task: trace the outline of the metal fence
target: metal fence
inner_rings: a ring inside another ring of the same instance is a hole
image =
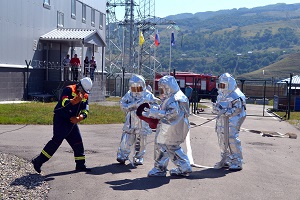
[[[129,88],[128,86],[129,78],[124,78],[126,77],[121,74],[107,74],[106,85],[106,92],[107,96],[122,96],[127,92]]]
[[[93,81],[99,77],[94,75],[98,71],[96,71],[90,68],[90,66],[84,68],[84,70],[83,71],[81,67],[73,67],[70,65],[64,66],[62,65],[58,62],[49,62],[37,60],[33,60],[31,64],[34,70],[35,69],[45,69],[46,75],[45,77],[47,81],[76,81],[84,77],[90,77]],[[78,74],[78,76],[75,75]]]

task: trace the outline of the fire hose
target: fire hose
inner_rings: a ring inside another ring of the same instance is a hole
[[[217,116],[207,121],[197,125],[192,124],[190,124],[195,126],[191,127],[192,128],[198,127],[210,122],[214,120],[220,116],[221,115],[217,115]]]
[[[226,113],[227,111],[227,109],[224,109],[223,112],[220,113],[215,117],[211,119],[210,119],[207,121],[197,125],[193,124],[190,125],[196,125],[190,128],[193,128],[198,127],[210,122],[218,118],[222,115]]]

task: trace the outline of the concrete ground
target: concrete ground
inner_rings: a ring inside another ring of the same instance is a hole
[[[147,173],[153,166],[153,148],[154,134],[149,136],[144,165],[135,168],[128,162],[124,165],[117,164],[116,155],[121,135],[122,124],[98,125],[79,125],[83,136],[86,153],[87,166],[92,168],[92,172],[82,172],[76,173],[74,169],[75,165],[72,152],[67,142],[63,143],[56,153],[42,168],[42,174],[50,184],[51,189],[48,196],[48,200],[61,199],[67,200],[76,199],[114,199],[131,200],[136,199],[143,200],[154,199],[158,200],[173,199],[239,199],[272,200],[281,199],[300,200],[300,192],[299,188],[300,178],[300,151],[299,138],[295,139],[272,137],[263,137],[259,132],[277,132],[284,134],[289,132],[300,135],[299,130],[288,123],[270,115],[262,110],[262,106],[248,104],[247,109],[247,117],[243,125],[240,134],[243,149],[244,163],[242,171],[233,172],[226,170],[216,170],[211,168],[219,159],[219,149],[213,121],[190,129],[192,151],[195,164],[206,166],[202,168],[193,167],[193,173],[188,177],[183,178],[171,177],[168,173],[167,177],[147,177]],[[37,155],[52,136],[52,126],[44,125],[0,125],[0,151],[6,153],[13,154],[28,160]],[[198,125],[214,117],[210,109],[206,109],[200,114],[191,116],[190,121]],[[175,166],[169,162],[169,169]],[[182,147],[186,150],[186,144]]]

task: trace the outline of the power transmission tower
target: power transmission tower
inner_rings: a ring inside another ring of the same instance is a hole
[[[172,21],[168,21],[164,19],[155,17],[155,0],[139,0],[138,2],[133,0],[107,0],[107,29],[106,35],[107,39],[106,64],[106,70],[110,73],[124,72],[125,71],[131,73],[137,73],[142,75],[146,78],[152,79],[154,76],[154,69],[160,67],[160,63],[155,57],[155,53],[156,49],[154,43],[154,34],[156,29],[156,25],[169,24],[176,24]],[[124,17],[121,21],[116,18],[117,14],[123,10],[119,7],[125,7]],[[142,31],[145,41],[143,45],[139,47],[139,32]]]

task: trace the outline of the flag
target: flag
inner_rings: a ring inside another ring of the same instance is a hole
[[[160,42],[159,34],[158,33],[158,29],[157,32],[155,36],[155,46],[159,46]]]
[[[171,44],[172,46],[176,44],[175,43],[174,32],[172,32],[171,37]]]
[[[139,45],[142,46],[145,40],[144,41],[144,37],[142,31],[140,31],[139,40]]]

